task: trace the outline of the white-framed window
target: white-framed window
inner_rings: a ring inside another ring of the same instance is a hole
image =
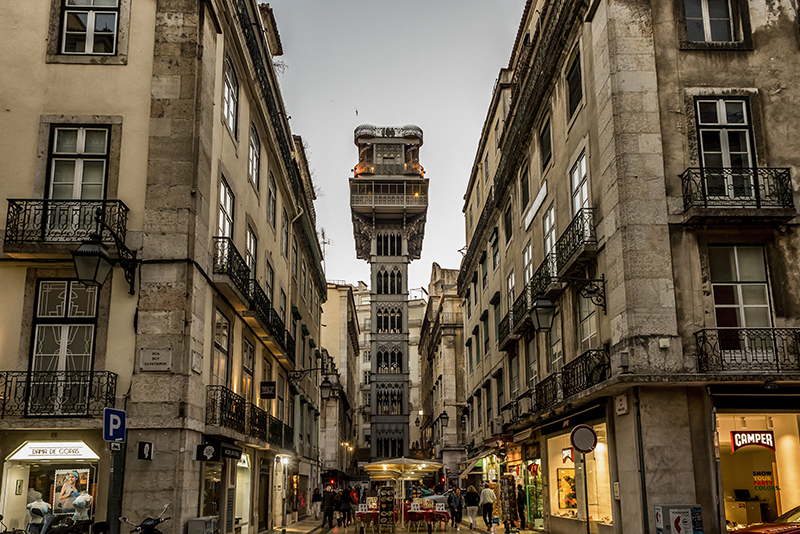
[[[530,198],[529,170],[528,162],[526,162],[521,169],[520,174],[520,190],[521,208],[521,212],[524,213],[525,208],[527,208]]]
[[[260,176],[260,143],[258,134],[254,124],[251,124],[250,129],[250,133],[248,159],[248,177],[258,191]]]
[[[291,266],[291,270],[292,276],[296,279],[298,275],[298,244],[296,239],[293,235],[292,242],[292,249]]]
[[[106,55],[114,55],[116,50],[119,16],[119,0],[64,0],[64,11],[60,53],[65,54]]]
[[[265,277],[266,293],[270,301],[274,303],[273,297],[274,279],[274,268],[268,259],[265,263]]]
[[[552,144],[551,133],[550,118],[548,117],[543,120],[539,130],[539,144],[541,159],[541,167],[544,171],[552,156]]]
[[[570,176],[572,203],[573,215],[577,215],[581,209],[588,207],[589,200],[586,157],[585,150],[580,156],[573,166],[570,172]]]
[[[587,350],[599,348],[599,338],[597,328],[597,312],[596,305],[592,302],[590,298],[586,298],[576,295],[577,300],[577,304],[579,332],[579,352],[583,352]]]
[[[223,177],[220,181],[219,203],[218,226],[218,231],[217,235],[220,237],[232,237],[234,209],[234,197],[232,191]]]
[[[283,422],[285,420],[284,405],[285,384],[285,380],[284,376],[279,374],[277,382],[277,390],[276,394],[277,398],[277,406],[275,418],[276,417]]]
[[[230,57],[226,56],[224,64],[223,108],[224,119],[228,127],[234,136],[237,137],[238,103],[238,96],[239,86],[237,77]]]
[[[555,214],[555,205],[552,203],[543,216],[544,249],[545,255],[551,254],[555,252],[556,237]]]
[[[271,381],[271,364],[265,356],[262,361],[262,381]],[[261,408],[271,415],[272,413],[272,403],[270,399],[259,399],[259,403]]]
[[[568,102],[568,117],[571,118],[577,110],[582,100],[583,94],[581,64],[580,51],[576,51],[572,59],[569,64],[566,74],[566,78]]]
[[[476,206],[480,209],[482,199],[481,196],[480,182],[476,181],[475,187],[476,195]]]
[[[304,258],[301,263],[301,275],[300,286],[301,294],[305,300],[307,298],[307,286],[306,282],[307,278],[306,267],[306,262]]]
[[[494,131],[495,149],[496,151],[500,149],[500,139],[501,135],[500,124],[500,119],[499,119],[495,122]]]
[[[767,274],[763,248],[759,246],[708,246],[708,253],[716,324],[717,328],[767,328],[772,327]]]
[[[285,325],[286,319],[286,309],[287,303],[286,294],[282,288],[280,291],[280,298],[279,313],[282,321]]]
[[[701,164],[705,170],[704,174],[707,196],[712,197],[726,197],[731,198],[752,197],[754,193],[753,174],[751,170],[754,162],[752,147],[752,133],[746,99],[724,98],[701,98],[696,100],[696,105]]]
[[[242,365],[243,369],[242,378],[242,385],[241,396],[245,398],[248,402],[252,399],[253,387],[253,370],[255,354],[254,345],[245,339],[243,342],[243,358]]]
[[[529,241],[524,248],[522,256],[523,268],[523,285],[526,286],[529,284],[532,279],[534,272],[534,267],[532,259],[532,245]]]
[[[257,238],[253,230],[248,225],[246,237],[245,260],[247,265],[250,270],[250,276],[252,279],[256,279],[257,253]]]
[[[510,198],[504,213],[504,220],[505,242],[507,243],[511,240],[513,233],[513,202]]]
[[[729,42],[734,40],[734,31],[732,11],[730,0],[684,0],[687,36],[689,42]]]
[[[507,297],[506,299],[509,310],[512,309],[515,298],[515,282],[514,271],[512,270],[507,277],[506,285]]]
[[[537,347],[536,343],[537,339],[537,336],[533,336],[525,343],[528,372],[528,383],[530,390],[534,389],[539,380],[538,368]]]
[[[288,245],[289,229],[288,227],[289,223],[287,214],[284,208],[282,212],[281,247],[281,253],[284,257],[288,257]]]
[[[489,183],[490,177],[489,158],[487,154],[485,157],[483,171],[485,182]]]
[[[226,318],[218,308],[215,312],[214,343],[214,355],[212,363],[212,385],[228,386],[229,364],[230,334],[230,323],[227,317]]]
[[[276,219],[277,193],[275,180],[271,171],[269,172],[268,187],[268,197],[267,212],[269,224],[275,229]]]
[[[34,341],[30,369],[33,373],[28,393],[28,413],[43,415],[85,415],[88,409],[91,380],[88,372],[92,370],[95,347],[95,334],[97,323],[98,288],[85,286],[77,281],[61,280],[38,280],[36,308],[33,319]]]
[[[106,176],[108,171],[109,139],[109,127],[85,127],[55,126],[53,132],[50,171],[49,198],[56,199],[103,199],[105,195]]]
[[[563,363],[562,327],[561,314],[556,311],[553,320],[552,327],[548,335],[549,349],[548,367],[550,374],[561,370]]]

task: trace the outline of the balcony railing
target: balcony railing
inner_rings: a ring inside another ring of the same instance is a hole
[[[100,233],[104,242],[109,245],[114,245],[114,240],[108,232],[98,232],[95,216],[98,209],[102,211],[106,223],[116,232],[123,242],[125,241],[128,207],[120,200],[95,200],[9,199],[5,237],[5,244],[42,243],[79,243],[90,238],[91,234]]]
[[[226,275],[231,279],[233,284],[245,298],[249,297],[251,273],[245,261],[236,248],[231,238],[225,237],[214,237],[214,255],[213,274]]]
[[[592,349],[586,351],[575,359],[564,365],[561,371],[563,395],[566,398],[579,393],[608,379],[611,375],[611,369],[609,357],[606,351],[602,349]]]
[[[268,438],[268,413],[254,404],[250,403],[249,408],[248,435],[262,441],[266,442]]]
[[[535,393],[535,402],[537,410],[542,411],[549,409],[563,399],[563,394],[561,388],[561,372],[554,372],[539,382],[536,386]]]
[[[789,168],[689,168],[681,176],[685,211],[693,207],[707,208],[794,208],[791,177]]]
[[[283,424],[280,420],[270,415],[268,417],[269,424],[269,431],[268,440],[270,444],[276,446],[283,447]]]
[[[556,243],[556,261],[559,270],[563,269],[566,264],[581,247],[589,245],[596,246],[597,240],[594,218],[595,208],[581,208]]]
[[[532,278],[529,284],[530,288],[530,293],[533,299],[540,293],[544,292],[548,286],[553,283],[557,273],[556,255],[552,253],[548,253],[545,257],[543,261],[537,269]]]
[[[294,449],[294,432],[292,427],[283,423],[283,446],[285,449],[292,450]]]
[[[498,340],[502,351],[503,348],[503,344],[506,339],[509,335],[511,328],[512,328],[514,311],[513,310],[508,312],[498,325]]]
[[[272,328],[274,337],[280,342],[281,346],[285,346],[285,325],[279,314],[273,308],[270,312],[270,319],[269,323],[271,328]]]
[[[295,356],[296,344],[295,340],[287,330],[285,336],[286,340],[285,355],[288,360],[294,365],[295,363]]]
[[[391,194],[359,195],[353,194],[351,197],[351,206],[365,206],[369,207],[380,206],[427,206],[428,198],[427,194],[410,195],[396,194]]]
[[[368,162],[359,162],[354,168],[354,175],[358,176],[362,174],[393,175],[424,175],[424,168],[417,162],[413,162],[397,164],[379,164]]]
[[[206,424],[228,428],[234,431],[244,434],[246,433],[247,413],[247,401],[242,397],[234,393],[225,386],[207,386],[206,413]]]
[[[728,329],[703,329],[696,332],[698,368],[699,372],[726,371],[747,373],[754,372],[766,372],[777,373],[789,371],[800,372],[800,328],[732,328]]]
[[[250,310],[254,311],[259,319],[265,326],[270,327],[270,319],[272,308],[269,299],[257,280],[251,279],[249,288]]]
[[[101,416],[105,407],[114,408],[115,402],[117,374],[107,371],[9,371],[0,373],[0,417],[58,417],[81,416]]]

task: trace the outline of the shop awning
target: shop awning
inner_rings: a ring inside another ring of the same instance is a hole
[[[513,435],[513,443],[520,443],[525,440],[531,437],[533,433],[533,428],[529,428]]]
[[[37,461],[40,460],[98,460],[99,456],[87,445],[82,441],[27,441],[6,459],[10,461],[31,460]]]
[[[470,459],[465,462],[467,466],[460,474],[460,478],[463,479],[467,477],[478,462],[490,454],[492,454],[497,451],[494,447]]]

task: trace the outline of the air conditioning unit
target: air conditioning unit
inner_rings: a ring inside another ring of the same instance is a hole
[[[520,399],[519,400],[519,416],[521,417],[530,414],[532,405],[530,397],[525,397]]]
[[[493,418],[491,426],[493,435],[499,435],[503,433],[503,423],[501,418]]]
[[[503,410],[502,411],[502,423],[505,424],[509,424],[512,422],[513,418],[513,413],[511,409],[505,409]]]

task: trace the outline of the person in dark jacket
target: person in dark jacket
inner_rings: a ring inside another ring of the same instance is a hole
[[[464,497],[464,501],[466,506],[470,524],[470,528],[471,530],[475,528],[477,521],[477,514],[480,498],[474,486],[470,485]]]
[[[312,508],[315,519],[318,519],[319,514],[321,505],[322,497],[321,493],[319,488],[315,488],[312,498],[311,505],[312,503]]]
[[[457,488],[452,491],[448,497],[448,505],[451,516],[451,525],[457,528],[457,531],[460,531],[460,524],[462,519],[462,515],[464,503],[461,493],[461,488]]]
[[[331,486],[328,486],[323,494],[322,498],[323,520],[322,527],[327,522],[329,528],[333,528],[334,497],[334,494]]]
[[[520,530],[525,529],[526,523],[525,519],[526,501],[526,496],[522,485],[518,485],[517,488],[516,503],[520,524]]]
[[[340,506],[340,510],[342,515],[342,522],[346,527],[353,522],[352,511],[351,488],[347,487],[341,494]]]

